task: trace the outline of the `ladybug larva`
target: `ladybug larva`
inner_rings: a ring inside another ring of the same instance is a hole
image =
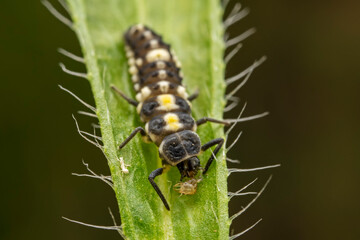
[[[216,155],[221,148],[224,142],[224,138],[216,138],[203,145],[201,143],[200,138],[196,132],[197,127],[207,122],[229,125],[231,123],[224,121],[205,117],[195,121],[191,115],[191,102],[198,96],[197,92],[189,96],[182,84],[181,64],[168,44],[162,41],[162,37],[149,28],[141,24],[130,27],[124,34],[126,55],[128,58],[129,69],[136,93],[136,100],[132,99],[128,97],[113,85],[112,88],[130,104],[135,106],[140,116],[141,121],[145,122],[145,129],[142,127],[138,127],[121,143],[119,148],[122,149],[138,132],[146,139],[154,143],[158,146],[160,158],[163,160],[163,167],[157,169],[150,173],[148,179],[164,204],[166,209],[170,210],[169,205],[160,189],[154,181],[155,177],[161,175],[168,166],[176,166],[181,174],[180,182],[185,178],[190,180],[176,184],[176,190],[182,194],[195,194],[198,181],[195,177],[201,169],[204,175],[208,170]],[[204,151],[216,145],[204,168],[201,167],[198,156]]]

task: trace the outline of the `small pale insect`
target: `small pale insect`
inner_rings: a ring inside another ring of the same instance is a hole
[[[200,181],[202,181],[202,179],[197,179],[193,178],[189,180],[184,182],[180,182],[174,185],[174,190],[178,192],[182,195],[191,195],[195,194],[197,190],[197,186]]]
[[[111,87],[129,103],[135,106],[140,116],[141,121],[145,123],[145,129],[141,127],[137,127],[121,144],[119,148],[122,149],[138,132],[142,135],[144,140],[155,143],[159,149],[159,155],[163,162],[163,166],[150,173],[148,179],[165,206],[167,210],[171,210],[168,203],[160,189],[153,179],[162,174],[169,166],[177,167],[180,173],[180,181],[186,178],[186,181],[175,184],[175,190],[184,195],[190,195],[196,193],[198,182],[201,182],[195,177],[200,170],[204,175],[208,170],[216,155],[221,148],[224,142],[224,138],[216,138],[201,146],[200,137],[196,134],[197,127],[207,122],[212,122],[226,125],[230,122],[205,117],[195,121],[191,114],[191,102],[198,96],[197,92],[189,96],[186,91],[182,83],[183,76],[180,68],[181,64],[168,44],[163,42],[162,37],[149,28],[141,24],[132,26],[124,35],[125,41],[125,51],[128,58],[129,71],[136,93],[136,100],[129,98],[114,86]],[[212,154],[207,161],[204,168],[201,167],[198,156],[213,146],[216,146]]]

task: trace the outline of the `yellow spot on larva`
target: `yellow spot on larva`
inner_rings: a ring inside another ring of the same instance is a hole
[[[162,94],[164,95],[160,95],[159,98],[160,101],[160,105],[163,106],[167,108],[171,106],[173,103],[174,105],[174,99],[173,99],[174,97],[172,95],[168,94]]]
[[[176,99],[174,95],[168,94],[162,94],[157,97],[157,102],[159,103],[159,107],[158,105],[157,110],[161,111],[165,111],[167,112],[172,111],[179,108],[179,107],[176,103]]]
[[[179,119],[177,115],[172,113],[171,113],[164,115],[164,119],[166,123],[166,129],[172,131],[176,131],[180,128],[183,126],[181,125],[183,124],[179,123]]]
[[[174,123],[178,123],[179,119],[178,118],[175,114],[170,114],[172,115],[169,115],[167,119],[167,123],[171,124]]]
[[[170,60],[170,56],[169,52],[165,49],[154,49],[147,53],[146,58],[147,61],[149,62],[153,62],[159,60],[169,61]]]

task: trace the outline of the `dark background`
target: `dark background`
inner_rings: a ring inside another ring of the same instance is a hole
[[[259,175],[258,183],[251,190],[258,190],[269,175],[273,173],[273,180],[258,201],[231,226],[235,233],[242,231],[262,217],[262,222],[254,229],[244,235],[242,239],[360,239],[359,224],[359,173],[360,147],[359,126],[360,118],[359,97],[360,83],[359,62],[360,26],[360,1],[293,1],[276,0],[272,1],[242,1],[243,5],[251,8],[251,14],[230,30],[230,35],[235,36],[254,25],[259,32],[244,42],[244,46],[228,66],[227,77],[235,74],[265,54],[269,59],[252,75],[251,79],[238,95],[248,105],[246,115],[256,114],[268,110],[272,113],[269,117],[240,125],[237,130],[245,130],[231,156],[241,160],[240,168],[249,168],[278,163],[282,164],[281,168],[251,173],[239,173],[229,176],[229,190],[234,191]],[[65,62],[72,70],[85,71],[83,66],[74,63],[56,52],[57,47],[62,47],[80,55],[79,44],[74,34],[46,11],[39,1],[0,1],[0,20],[1,124],[1,196],[0,239],[119,239],[115,232],[93,229],[64,221],[60,216],[65,216],[86,222],[101,225],[113,225],[106,207],[110,206],[118,219],[115,196],[109,187],[96,180],[71,176],[70,172],[85,172],[81,160],[88,162],[93,169],[100,173],[108,174],[107,164],[100,151],[81,139],[76,130],[71,114],[84,108],[70,96],[58,88],[58,83],[72,90],[88,102],[93,103],[89,85],[85,80],[71,77],[61,72],[57,62]],[[239,196],[235,201],[230,203],[230,215],[239,210],[252,198]],[[91,119],[78,117],[82,126],[90,128]],[[240,107],[225,116],[234,116]]]

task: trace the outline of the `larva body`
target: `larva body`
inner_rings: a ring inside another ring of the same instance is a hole
[[[221,138],[215,139],[201,146],[200,138],[196,132],[197,127],[207,121],[224,124],[228,124],[227,122],[209,118],[203,118],[196,121],[191,117],[191,101],[197,97],[197,92],[189,97],[182,83],[181,64],[168,44],[163,42],[162,37],[149,28],[141,24],[137,24],[129,28],[124,35],[126,54],[128,58],[129,69],[136,93],[136,100],[130,99],[119,90],[113,87],[123,98],[136,107],[141,119],[145,124],[145,130],[141,127],[136,128],[128,138],[120,145],[120,149],[126,145],[139,131],[145,139],[156,144],[159,149],[159,155],[164,164],[163,168],[157,169],[150,174],[149,180],[168,210],[170,209],[168,204],[161,191],[154,181],[155,177],[162,174],[165,166],[177,166],[181,175],[181,180],[184,178],[190,178],[186,184],[192,184],[196,175],[201,168],[199,160],[197,156],[202,152],[217,144],[202,173],[207,171],[216,154],[220,149],[224,140]],[[196,184],[193,191],[187,191],[191,194],[196,193]]]

